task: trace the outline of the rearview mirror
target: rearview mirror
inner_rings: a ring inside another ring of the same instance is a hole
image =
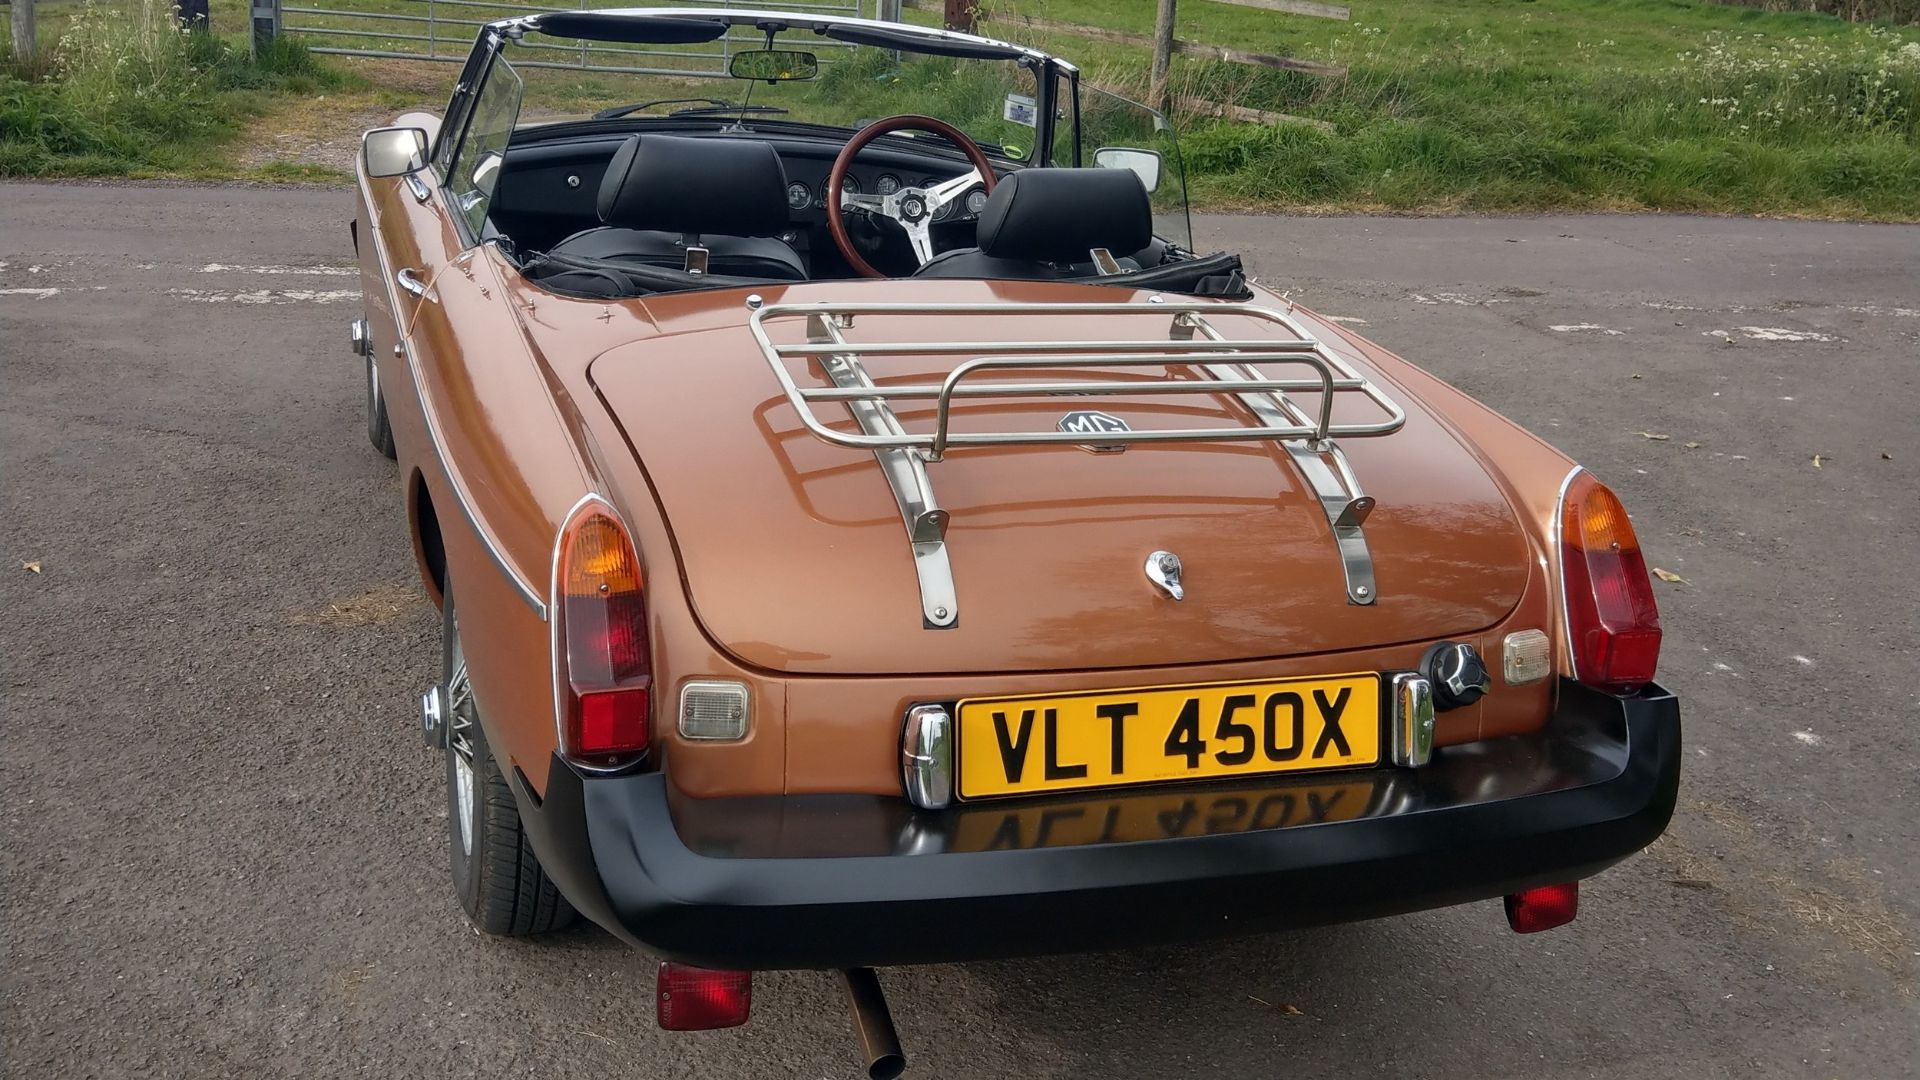
[[[816,55],[809,52],[785,50],[751,50],[733,54],[729,64],[729,75],[739,79],[762,80],[770,83],[811,80],[818,75],[818,61]]]
[[[416,171],[425,166],[428,143],[425,131],[416,127],[392,127],[370,130],[363,137],[363,161],[369,177],[389,177],[402,175]]]
[[[1150,194],[1158,188],[1162,172],[1162,155],[1156,151],[1132,148],[1104,147],[1096,150],[1093,156],[1094,166],[1098,168],[1124,168],[1134,171]]]

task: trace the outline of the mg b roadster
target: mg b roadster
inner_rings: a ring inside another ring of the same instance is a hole
[[[1236,254],[1193,251],[1177,148],[1163,119],[1085,84],[1074,64],[1030,47],[902,24],[777,12],[653,9],[533,14],[484,26],[443,116],[411,114],[364,137],[354,228],[366,304],[351,340],[365,363],[369,437],[398,462],[419,573],[443,614],[442,676],[420,702],[426,742],[444,754],[454,888],[472,923],[491,934],[540,935],[582,916],[659,957],[658,1022],[688,1030],[744,1023],[755,969],[839,972],[872,1076],[904,1067],[874,968],[1198,940],[1502,898],[1513,930],[1542,931],[1575,917],[1578,883],[1652,842],[1674,808],[1681,745],[1676,700],[1653,682],[1662,632],[1636,532],[1615,494],[1560,453],[1421,369],[1246,278]],[[686,99],[685,84],[558,75],[553,57],[655,53],[725,40],[743,100]]]

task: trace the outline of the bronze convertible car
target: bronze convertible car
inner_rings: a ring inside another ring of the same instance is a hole
[[[1555,450],[1420,369],[1247,279],[1235,254],[1192,251],[1177,149],[1164,121],[1084,84],[1074,65],[1033,48],[909,25],[778,12],[648,10],[530,14],[484,27],[442,119],[415,113],[364,138],[354,230],[366,301],[352,338],[366,365],[369,436],[398,462],[420,574],[444,614],[443,676],[421,701],[426,740],[445,754],[454,884],[472,922],[492,934],[540,934],[584,916],[659,957],[658,1019],[672,1029],[744,1022],[756,968],[840,971],[875,1076],[903,1067],[873,967],[1116,947],[1312,925],[1501,897],[1514,930],[1543,930],[1574,918],[1578,882],[1648,844],[1670,819],[1680,766],[1678,705],[1653,679],[1662,630],[1630,519],[1611,491]],[[551,49],[646,50],[726,38],[748,99],[619,103],[577,120],[581,82],[540,65]],[[886,102],[954,101],[949,116],[883,115]]]

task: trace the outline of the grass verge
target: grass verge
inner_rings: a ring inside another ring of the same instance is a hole
[[[1343,65],[1344,78],[1324,78],[1179,57],[1174,74],[1179,94],[1308,118],[1322,125],[1234,123],[1191,114],[1177,117],[1193,201],[1200,207],[1421,212],[1641,209],[1920,221],[1920,27],[1856,26],[1832,17],[1688,0],[1353,0],[1351,22],[1293,17],[1205,0],[1183,0],[1178,31],[1186,40]],[[294,45],[248,63],[244,42],[166,33],[152,0],[118,0],[150,17],[108,20],[104,8],[47,0],[64,20],[50,70],[0,74],[0,175],[240,175],[304,179],[337,175],[353,134],[407,107],[440,108],[457,69],[450,64],[318,59]],[[1144,98],[1146,57],[1139,48],[1038,29],[1029,20],[1148,32],[1155,0],[987,0],[983,33],[1043,45],[1080,63],[1091,81]],[[582,94],[614,93],[616,101],[693,94],[738,96],[738,83],[638,79],[619,89],[576,75]],[[880,83],[840,79],[848,100],[817,101],[834,80],[792,89],[819,108],[866,106]],[[914,79],[885,84],[882,112],[941,111],[939,100],[908,100]],[[216,26],[244,27],[244,0],[213,0]],[[353,0],[360,9],[402,8],[418,0]],[[910,9],[909,19],[932,22],[938,13]],[[375,48],[408,45],[359,39]],[[979,88],[956,78],[954,92]]]
[[[312,99],[359,82],[358,78],[321,63],[298,41],[280,39],[255,59],[244,44],[203,32],[185,33],[173,25],[170,6],[155,0],[110,5],[90,2],[58,11],[33,62],[0,51],[0,176],[141,176],[227,177],[254,174],[264,179],[334,178],[337,171],[281,166],[257,170],[237,168],[227,147],[249,121],[286,99]]]

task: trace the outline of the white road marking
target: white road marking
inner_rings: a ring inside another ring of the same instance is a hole
[[[0,290],[0,296],[28,296],[38,299],[44,299],[58,294],[62,291],[58,288],[9,288]]]
[[[1888,316],[1900,318],[1920,318],[1920,309],[1898,308],[1886,308],[1870,305],[1861,306],[1846,306],[1841,309],[1852,313],[1873,316]]]
[[[1749,340],[1787,342],[1834,342],[1840,340],[1837,336],[1820,332],[1750,326],[1742,326],[1727,330],[1706,331],[1702,335],[1729,340],[1736,334]]]
[[[273,265],[234,265],[211,263],[199,268],[199,273],[240,273],[256,275],[337,276],[353,276],[359,273],[358,267],[342,266],[312,266],[308,267]]]
[[[1329,315],[1324,317],[1329,321],[1337,323],[1352,325],[1368,325],[1368,321],[1361,318]]]
[[[1565,333],[1596,333],[1607,336],[1623,336],[1623,332],[1595,324],[1587,323],[1575,324],[1552,325],[1548,328],[1554,332]]]
[[[1815,661],[1805,655],[1795,654],[1791,658],[1798,663],[1805,666],[1813,666]]]
[[[1479,306],[1511,302],[1501,298],[1480,299],[1463,294],[1451,292],[1437,292],[1432,294],[1412,293],[1407,298],[1416,304],[1433,305]]]
[[[175,288],[166,290],[166,294],[197,302],[254,305],[294,303],[304,302],[319,303],[341,302],[359,299],[359,290],[307,290],[299,289],[277,290],[225,291]]]
[[[1811,746],[1819,746],[1823,741],[1821,736],[1809,730],[1793,732],[1793,737],[1804,745]]]

